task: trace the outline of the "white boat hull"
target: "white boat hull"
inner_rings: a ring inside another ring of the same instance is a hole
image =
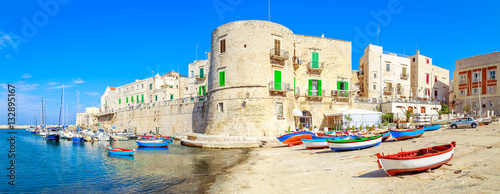
[[[361,149],[373,146],[376,146],[380,144],[382,139],[382,136],[379,137],[375,139],[365,141],[348,143],[342,143],[328,142],[328,146],[334,151],[347,150]]]
[[[449,161],[453,157],[454,151],[454,147],[451,151],[447,152],[437,155],[428,157],[413,159],[402,160],[388,159],[382,158],[378,159],[381,166],[388,174],[393,175],[403,172],[414,171],[421,171],[426,169],[438,167],[443,164]]]

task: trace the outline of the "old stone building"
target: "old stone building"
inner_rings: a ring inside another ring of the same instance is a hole
[[[449,100],[449,70],[437,66],[432,64],[432,58],[427,57],[423,55],[422,56],[418,50],[417,51],[416,55],[410,56],[411,64],[411,84],[413,99],[426,100],[433,100],[438,101],[442,103],[447,103]]]
[[[466,113],[480,116],[490,116],[495,114],[500,110],[500,106],[496,106],[500,101],[500,94],[497,92],[499,88],[497,83],[496,72],[500,65],[500,51],[491,53],[480,55],[462,59],[456,61],[456,69],[454,72],[453,93],[454,93],[452,101],[455,103],[455,109],[457,113],[465,113],[464,108],[469,106],[469,112]]]
[[[184,98],[187,98],[194,102],[194,97],[207,95],[206,94],[207,88],[207,77],[209,70],[209,64],[210,64],[208,60],[198,60],[188,65],[188,69],[189,75],[186,87],[187,89],[185,93]]]

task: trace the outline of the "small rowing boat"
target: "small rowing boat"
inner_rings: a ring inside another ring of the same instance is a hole
[[[391,135],[397,140],[402,140],[406,139],[419,137],[423,135],[425,131],[425,130],[423,127],[421,128],[406,130],[390,130]]]
[[[441,128],[441,124],[436,124],[438,125],[434,125],[427,127],[424,128],[426,132],[427,131],[432,131],[437,130]]]
[[[328,142],[326,141],[327,139],[332,140],[340,140],[349,138],[349,136],[328,137],[323,137],[313,136],[312,139],[301,139],[301,140],[306,148],[309,149],[328,148]]]
[[[389,130],[374,130],[376,131],[372,131],[371,133],[377,135],[382,135],[382,142],[386,141],[391,135]]]
[[[140,139],[142,140],[137,140],[137,145],[140,147],[168,147],[169,143],[170,143],[170,139]]]
[[[328,145],[333,151],[350,150],[362,149],[374,146],[376,146],[380,145],[382,139],[382,135],[376,135],[378,136],[364,137],[357,137],[353,139],[335,140],[328,140],[327,139]]]
[[[452,159],[454,153],[454,149],[456,146],[456,142],[451,142],[453,143],[449,144],[431,147],[405,152],[400,152],[396,154],[388,155],[383,155],[383,153],[376,153],[378,159],[377,161],[380,169],[383,168],[386,173],[390,175],[396,175],[404,172],[419,171],[424,171],[428,169],[436,168],[448,162]]]
[[[135,151],[135,149],[132,150],[130,149],[119,148],[113,147],[109,145],[108,144],[107,149],[109,154],[114,155],[129,156],[133,156],[133,155]]]
[[[278,140],[284,144],[288,144],[289,146],[293,145],[297,145],[302,143],[301,139],[312,139],[312,137],[315,134],[309,131],[301,131],[299,132],[294,132],[283,135],[279,137],[277,137]]]

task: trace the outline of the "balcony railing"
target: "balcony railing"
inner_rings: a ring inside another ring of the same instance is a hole
[[[300,96],[300,88],[298,87],[296,87],[294,91],[294,95],[296,96]]]
[[[308,71],[311,73],[319,73],[323,70],[324,66],[324,62],[310,61],[307,66],[308,66]]]
[[[198,80],[202,80],[206,79],[206,75],[196,75],[196,79]]]
[[[284,92],[291,91],[290,86],[290,84],[288,83],[281,82],[277,82],[271,81],[270,83],[269,81],[268,87],[269,85],[269,90],[273,92]]]
[[[386,88],[383,90],[384,94],[385,95],[391,95],[393,91],[393,88]]]
[[[401,74],[401,79],[408,79],[409,75],[410,74],[405,74],[401,73],[400,76]]]
[[[352,91],[344,90],[332,90],[332,96],[338,98],[349,98],[349,96],[351,92]]]
[[[274,49],[270,49],[270,57],[277,60],[288,60],[289,56],[288,51],[280,49],[272,48]]]
[[[325,94],[325,90],[322,90],[320,95],[319,90],[307,90],[305,95],[308,99],[315,100],[321,100]]]

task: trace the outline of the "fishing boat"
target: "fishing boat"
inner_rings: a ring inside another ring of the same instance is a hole
[[[377,131],[372,131],[373,134],[378,135],[382,135],[382,142],[386,141],[391,135],[389,130],[375,130]]]
[[[75,142],[84,142],[84,137],[80,134],[76,134],[72,137],[72,141]]]
[[[328,142],[326,141],[327,139],[332,140],[340,140],[349,138],[351,136],[343,136],[327,137],[323,137],[313,136],[312,139],[301,139],[302,142],[307,149],[313,149],[324,148],[328,148]]]
[[[279,137],[277,137],[279,141],[283,143],[284,144],[288,144],[289,146],[301,144],[302,143],[301,139],[313,139],[314,133],[313,133],[309,131],[301,131],[299,132],[294,132],[283,135]]]
[[[436,124],[438,125],[434,125],[427,127],[424,128],[426,132],[427,131],[432,131],[437,130],[441,128],[441,124]]]
[[[46,140],[57,141],[59,141],[60,137],[58,133],[58,128],[49,128],[46,136],[45,137]]]
[[[133,155],[135,151],[135,149],[128,149],[112,147],[113,146],[108,145],[107,148],[109,154],[112,155],[130,156],[134,156]]]
[[[396,154],[389,155],[385,155],[382,153],[377,153],[378,163],[380,169],[383,168],[386,173],[390,175],[396,175],[405,172],[420,171],[424,171],[430,169],[436,168],[448,162],[452,159],[454,153],[454,149],[456,146],[456,142],[453,141],[449,144],[431,147],[405,152],[400,152]]]
[[[336,140],[328,140],[327,138],[328,145],[333,151],[350,150],[362,149],[374,146],[376,146],[380,145],[382,139],[382,135],[376,135],[378,136],[364,137],[357,137],[352,139]]]
[[[170,143],[170,139],[141,139],[136,141],[138,146],[141,147],[168,147],[168,146]]]
[[[425,131],[426,130],[422,127],[420,128],[405,130],[390,130],[391,135],[397,140],[402,140],[406,139],[419,137],[423,135]]]

